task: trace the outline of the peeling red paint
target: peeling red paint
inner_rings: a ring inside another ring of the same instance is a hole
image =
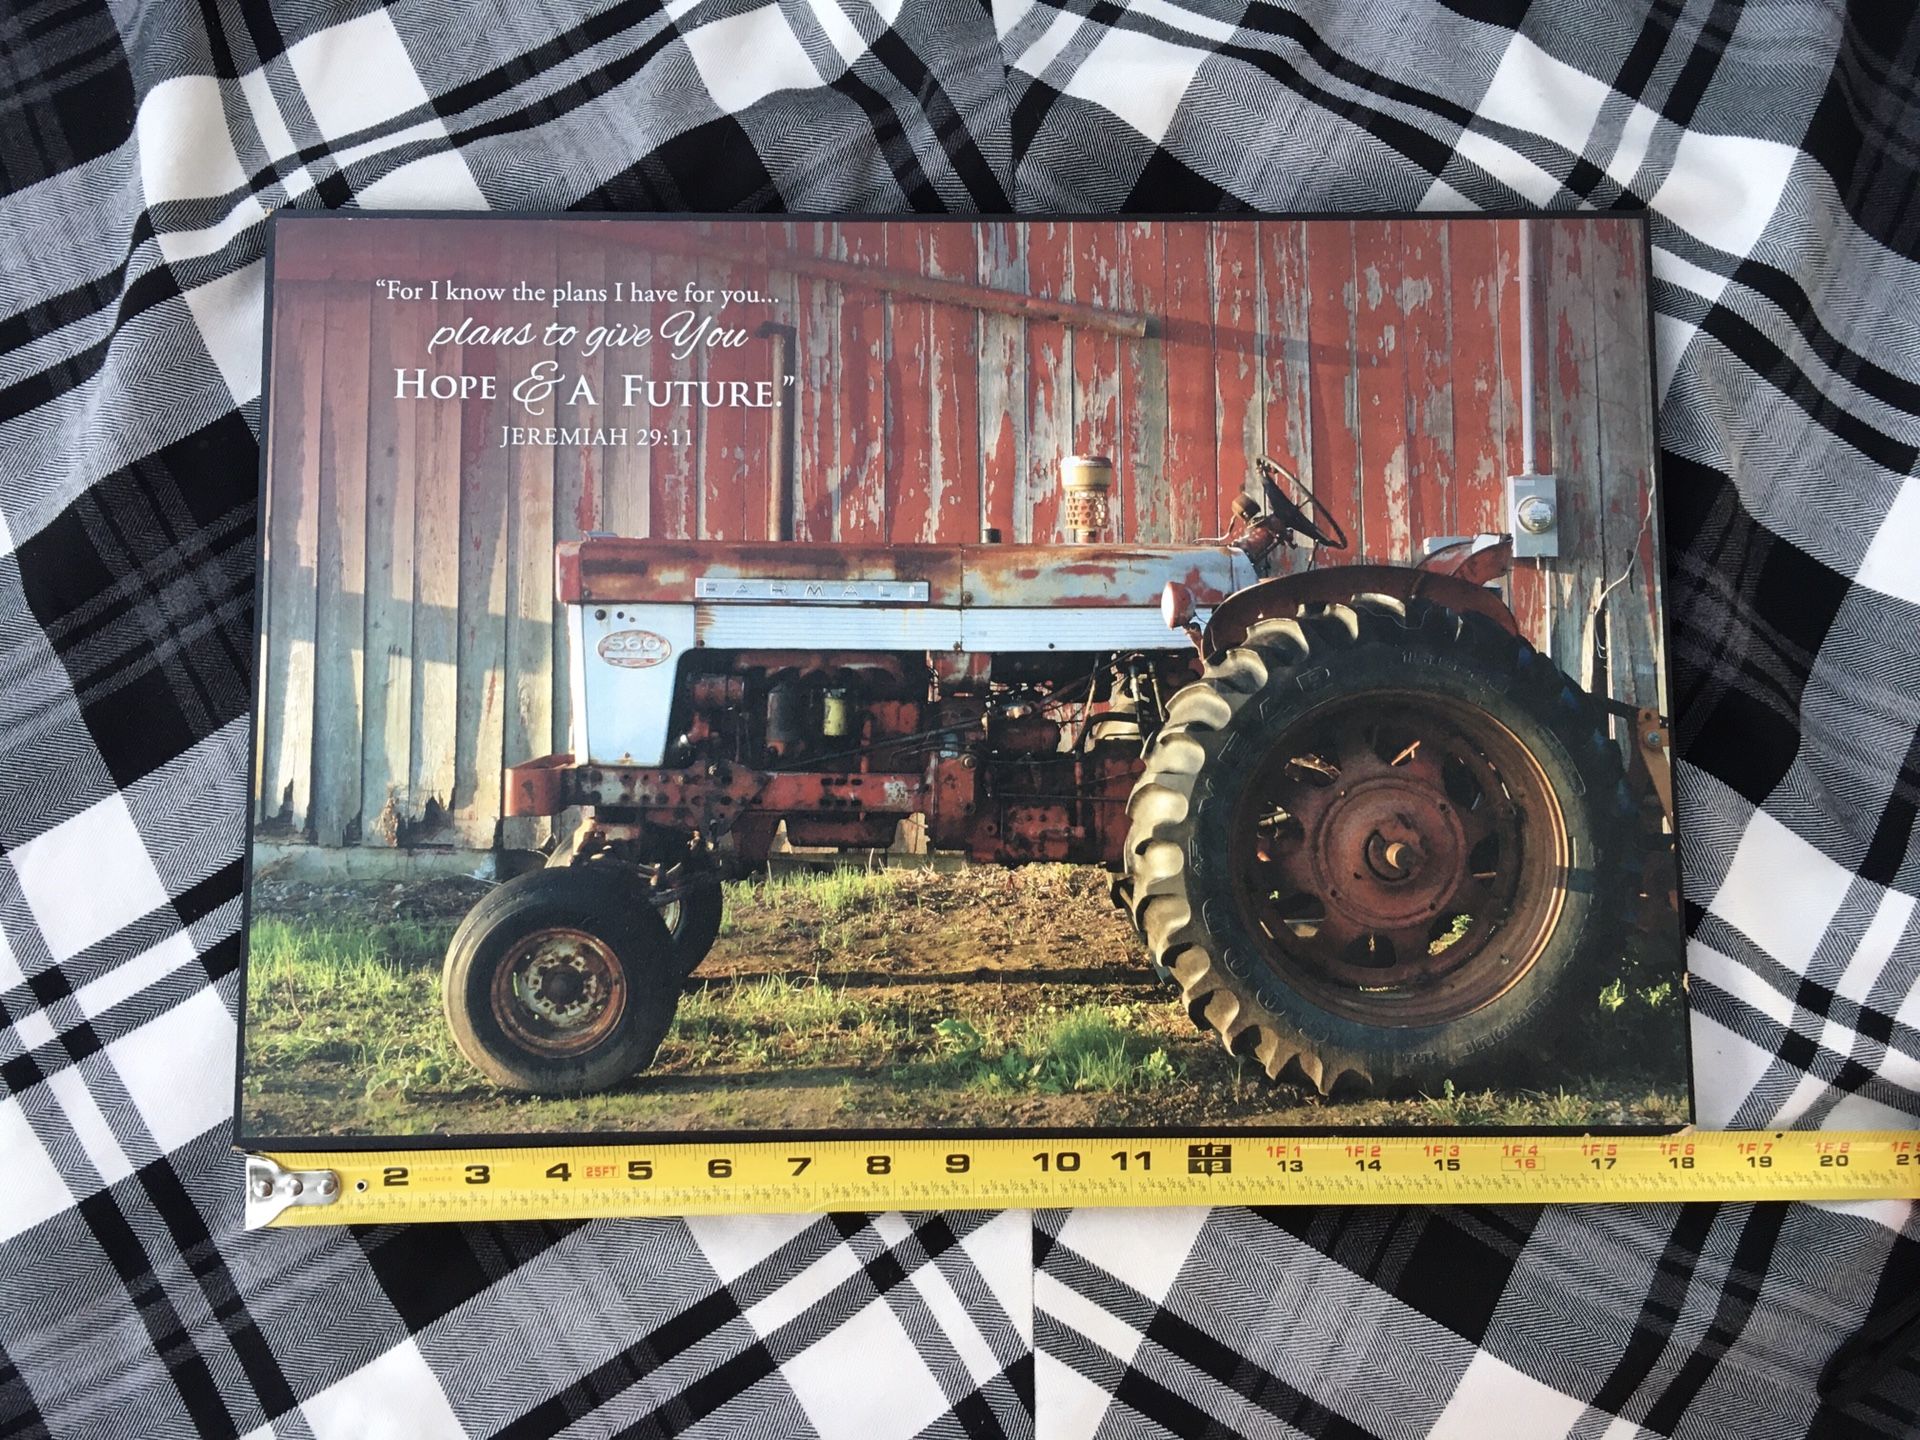
[[[1212,571],[1189,550],[1140,548],[1134,538],[1178,546],[1219,534],[1255,451],[1265,450],[1302,475],[1357,542],[1352,556],[1302,550],[1273,556],[1281,570],[1327,569],[1359,556],[1409,562],[1427,537],[1504,529],[1503,479],[1530,467],[1520,448],[1517,260],[1522,222],[1362,221],[948,223],[896,218],[871,223],[778,219],[733,232],[725,259],[689,256],[685,225],[663,222],[561,224],[512,257],[518,274],[592,284],[621,275],[761,288],[768,302],[721,313],[793,326],[793,544],[770,545],[771,417],[687,409],[608,414],[611,381],[628,368],[672,379],[716,378],[734,356],[676,362],[664,352],[558,356],[568,377],[587,375],[602,403],[559,406],[557,425],[624,424],[692,434],[691,441],[508,458],[525,534],[507,555],[474,502],[491,482],[471,467],[496,449],[503,406],[401,406],[370,453],[398,473],[392,514],[370,482],[366,524],[392,523],[398,549],[379,569],[416,633],[486,637],[496,563],[511,594],[544,591],[547,538],[608,528],[654,535],[641,580],[596,570],[562,582],[576,594],[599,584],[689,594],[696,562],[765,575],[922,571],[946,603],[1150,604],[1168,578],[1190,584],[1205,605]],[[1636,665],[1659,645],[1652,535],[1643,527],[1653,450],[1637,366],[1646,344],[1640,230],[1626,221],[1540,221],[1549,291],[1541,460],[1562,470],[1563,557],[1516,565],[1507,593],[1527,635],[1562,640],[1595,586],[1630,568],[1607,613],[1636,632]],[[418,796],[476,794],[470,775],[452,776],[438,735],[449,712],[474,735],[473,706],[504,698],[463,673],[456,693],[408,657],[424,738],[388,763],[415,812]],[[1058,532],[1060,458],[1074,450],[1111,453],[1116,544],[1099,550],[1014,546]],[[313,272],[343,296],[352,265],[443,276],[458,254],[404,240]],[[979,286],[980,307],[944,290],[895,291],[845,272],[781,273],[777,257],[795,251],[901,276],[917,274]],[[374,332],[395,353],[416,351],[444,314],[392,312]],[[662,323],[675,304],[612,311],[583,301],[564,308],[567,323]],[[990,295],[1056,297],[1083,310],[1019,314],[991,304]],[[565,734],[564,678],[528,727]],[[567,642],[559,629],[516,684],[528,695]],[[739,354],[741,376],[764,377],[775,347],[759,339]],[[488,353],[442,348],[435,364],[481,375]],[[1144,337],[1103,323],[1118,314],[1150,317]],[[977,543],[988,526],[1009,542],[997,556]],[[724,547],[675,551],[702,535]]]

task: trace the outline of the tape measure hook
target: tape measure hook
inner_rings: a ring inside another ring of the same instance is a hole
[[[246,1159],[245,1228],[250,1230],[267,1226],[287,1208],[295,1206],[323,1206],[333,1204],[341,1194],[340,1176],[333,1169],[290,1170],[266,1156],[248,1155]]]

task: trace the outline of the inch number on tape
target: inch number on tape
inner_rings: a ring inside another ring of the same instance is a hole
[[[1663,1136],[1283,1136],[891,1140],[884,1138],[375,1152],[288,1152],[247,1156],[248,1226],[847,1210],[1216,1204],[1543,1203],[1723,1200],[1920,1198],[1920,1138],[1894,1132],[1688,1132]]]

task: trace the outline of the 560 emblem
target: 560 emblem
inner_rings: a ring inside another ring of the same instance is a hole
[[[672,644],[664,637],[648,630],[630,629],[609,633],[598,642],[597,650],[601,658],[611,665],[626,668],[648,668],[664,662],[673,654]]]

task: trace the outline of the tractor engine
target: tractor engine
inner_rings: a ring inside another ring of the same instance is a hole
[[[679,687],[666,764],[705,773],[772,772],[799,802],[794,808],[750,810],[733,825],[737,853],[748,861],[762,857],[782,819],[793,846],[886,847],[894,841],[905,797],[919,801],[930,846],[989,861],[1103,860],[1118,851],[1127,792],[1138,769],[1141,735],[1135,689],[1144,679],[1149,696],[1183,680],[1179,656],[1157,666],[1138,655],[1113,660],[1016,652],[999,655],[860,651],[810,652],[696,650]],[[890,796],[882,779],[880,805],[870,804],[874,776],[899,778]]]
[[[887,847],[908,815],[924,817],[928,846],[991,861],[1112,861],[1125,834],[1125,800],[1165,699],[1199,672],[1192,642],[1163,619],[1161,596],[1170,575],[1208,606],[1257,578],[1246,554],[1230,547],[1185,550],[1098,546],[725,544],[591,537],[559,547],[559,587],[574,647],[573,753],[509,769],[509,813],[542,815],[576,803],[593,811],[578,843],[589,847],[671,836],[751,865],[764,861],[782,824],[792,846]]]

